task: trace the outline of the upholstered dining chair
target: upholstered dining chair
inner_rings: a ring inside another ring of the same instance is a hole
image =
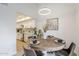
[[[24,48],[24,56],[37,56],[34,50],[35,49],[28,49]]]
[[[55,52],[56,56],[76,56],[76,54],[74,52],[76,46],[75,43],[72,42],[69,48],[67,49],[63,49],[59,51]]]

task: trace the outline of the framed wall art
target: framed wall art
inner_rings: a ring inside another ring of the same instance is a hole
[[[59,21],[58,23],[58,18],[50,18],[46,20],[45,30],[58,30],[58,29],[59,23],[58,25]]]

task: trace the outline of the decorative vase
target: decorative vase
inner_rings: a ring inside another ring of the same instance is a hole
[[[43,37],[44,35],[44,39],[47,39],[47,36],[45,32],[44,31]]]

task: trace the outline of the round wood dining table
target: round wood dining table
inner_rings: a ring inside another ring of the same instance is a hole
[[[40,43],[36,44],[34,44],[32,45],[35,50],[48,51],[57,51],[63,49],[65,47],[65,43],[56,42],[54,41],[59,39],[54,37],[50,39],[38,39],[36,40]]]
[[[25,43],[24,41],[23,43],[22,41],[17,39],[17,47],[16,45],[17,50],[17,54],[15,55],[22,56],[24,53],[24,49],[23,48],[24,46],[27,50],[28,48],[28,46],[32,45],[32,48],[35,50],[48,51],[57,51],[63,49],[65,46],[65,44],[61,43],[58,42],[58,43],[54,41],[59,39],[55,37],[46,39],[40,38],[39,40],[39,38],[36,40],[40,42],[37,44],[33,44],[29,43],[32,42],[31,39],[26,39]]]

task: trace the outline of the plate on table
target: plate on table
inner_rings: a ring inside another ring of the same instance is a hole
[[[38,43],[35,43],[35,45],[37,45],[41,42],[39,41],[36,42]],[[30,44],[34,44],[33,42],[31,40]]]

